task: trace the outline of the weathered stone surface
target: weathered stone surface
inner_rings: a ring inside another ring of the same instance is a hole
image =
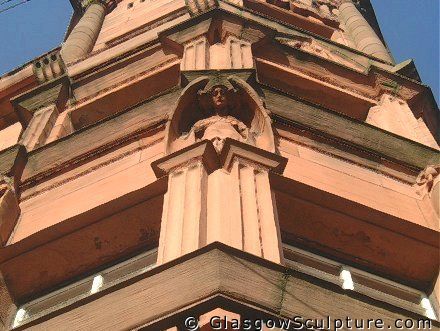
[[[88,6],[85,12],[77,24],[70,33],[61,50],[61,55],[65,63],[70,63],[80,59],[88,54],[92,50],[101,28],[106,12],[106,6],[98,1],[99,2],[94,2]]]
[[[0,152],[0,175],[5,176],[11,177],[18,181],[21,177],[22,172],[25,165],[27,161],[27,154],[26,150],[24,146],[20,144],[16,144]]]
[[[51,317],[34,321],[27,327],[31,330],[56,329],[61,328],[74,329],[78,328],[104,330],[109,328],[130,329],[142,326],[146,330],[161,330],[171,328],[189,316],[198,316],[218,307],[259,318],[272,316],[290,318],[294,316],[302,316],[306,318],[318,318],[329,315],[335,318],[345,318],[347,311],[353,312],[353,318],[381,318],[386,325],[394,325],[394,321],[399,318],[421,318],[421,316],[410,314],[403,310],[397,310],[386,304],[378,305],[367,297],[344,292],[336,285],[327,283],[280,266],[227,247],[217,242],[203,249],[156,268],[127,283],[99,294],[67,311],[55,311]],[[318,311],[309,309],[311,305],[318,307]],[[432,326],[438,329],[439,323],[434,321]]]
[[[4,176],[0,176],[0,246],[4,246],[7,242],[16,224],[18,218],[20,214],[20,208],[18,204],[18,199],[15,190],[13,180],[10,179]]]
[[[419,301],[426,296],[438,301],[439,205],[439,113],[431,91],[419,82],[412,63],[393,64],[368,1],[313,0],[187,0],[70,0],[76,9],[61,50],[66,67],[58,56],[59,47],[0,79],[0,129],[14,124],[15,134],[0,152],[0,175],[10,177],[0,188],[0,329],[10,327],[15,308],[41,307],[43,296],[49,293],[42,315],[27,316],[18,329],[110,329],[181,330],[183,318],[192,314],[205,320],[215,312],[231,316],[322,317],[381,318],[391,325],[396,318],[418,319],[425,311]],[[119,267],[141,251],[158,248],[158,267],[111,287],[115,277],[98,292],[85,290],[75,305],[69,305],[69,296],[78,289],[72,282],[102,273],[105,284],[106,267],[117,264],[115,275],[125,276]],[[354,285],[381,284],[355,293],[340,289],[339,269],[352,269]],[[331,283],[287,269],[284,264],[301,268]],[[288,259],[316,255],[310,267]],[[283,245],[302,247],[303,254],[284,253]],[[333,274],[323,276],[331,263]],[[64,285],[72,288],[54,293]]]
[[[0,330],[10,330],[9,326],[12,324],[13,314],[16,310],[16,306],[8,290],[7,286],[3,277],[0,272]]]

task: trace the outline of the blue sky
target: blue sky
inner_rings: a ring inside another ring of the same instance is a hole
[[[371,0],[384,36],[397,63],[410,58],[414,59],[420,74],[424,83],[431,86],[438,103],[439,97],[439,12],[440,0]],[[0,13],[0,38],[1,42],[0,53],[0,75],[11,70],[59,45],[63,39],[72,11],[69,0],[33,0],[4,13]],[[7,5],[0,5],[0,10],[6,8]],[[13,4],[19,1],[15,0],[8,4]]]
[[[439,22],[440,6],[440,0],[371,0],[373,6],[383,35],[397,63],[398,63],[410,58],[414,59],[417,68],[424,84],[429,85],[432,89],[438,104],[439,100],[439,82],[440,78],[439,67],[439,42],[440,26]]]

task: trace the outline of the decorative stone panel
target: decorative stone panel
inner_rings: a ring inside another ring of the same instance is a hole
[[[184,50],[184,55],[182,60],[181,69],[186,70],[222,69],[236,69],[253,68],[253,63],[252,52],[250,43],[244,40],[241,40],[233,36],[228,36],[223,42],[219,42],[211,45],[208,43],[207,38],[204,36],[186,44]]]

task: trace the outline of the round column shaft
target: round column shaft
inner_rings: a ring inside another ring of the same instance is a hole
[[[345,25],[350,35],[354,41],[358,49],[363,52],[390,63],[394,62],[385,46],[367,21],[362,15],[352,1],[344,1],[339,8],[339,16],[341,20]]]
[[[93,48],[98,36],[104,20],[106,12],[106,8],[105,5],[99,2],[95,2],[88,6],[84,14],[72,31],[63,45],[61,51],[61,55],[65,63],[73,62],[87,55]]]

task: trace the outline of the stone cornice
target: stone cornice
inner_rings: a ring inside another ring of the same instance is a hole
[[[281,92],[274,92],[280,102],[287,102],[292,103],[289,109],[293,107],[305,108],[304,111],[287,114],[280,114],[273,102],[273,96],[266,92],[266,107],[273,113],[272,117],[287,124],[292,123],[301,127],[305,127],[326,137],[332,141],[339,141],[342,149],[349,143],[352,147],[368,152],[364,157],[373,160],[384,158],[402,165],[415,175],[428,164],[434,164],[440,161],[439,152],[428,147],[390,133],[367,124],[356,121],[317,106],[313,106]],[[105,127],[110,124],[110,120],[126,116],[121,114],[115,114],[110,118],[85,129],[76,132],[72,135],[31,152],[29,156],[31,165],[37,159],[44,158],[42,152],[59,150],[59,146],[65,146],[79,138],[98,125],[102,129],[105,137]],[[33,185],[31,182],[44,180],[47,176],[52,176],[60,169],[65,169],[65,164],[77,164],[76,158],[72,158],[68,155],[64,155],[65,161],[59,163],[56,169],[46,162],[41,161],[45,166],[42,168],[29,171],[33,166],[27,170],[24,179],[27,185]],[[336,132],[331,133],[319,124],[325,122],[314,120],[313,116],[326,118],[325,123],[332,123],[341,129]],[[238,71],[234,73],[232,69],[231,73],[249,76],[250,70]],[[186,75],[189,80],[199,76],[194,73]],[[179,92],[173,90],[163,97]],[[89,152],[85,153],[90,157],[96,154]],[[212,71],[204,71],[203,74],[208,75]],[[7,155],[3,151],[0,155]],[[143,104],[147,104],[151,101],[147,101]],[[372,141],[371,136],[376,137]],[[374,142],[382,141],[380,144]],[[69,149],[73,147],[62,147]],[[265,86],[260,84],[261,88]],[[15,163],[14,159],[11,164]]]
[[[352,146],[361,150],[366,151],[370,159],[384,158],[405,166],[412,172],[417,173],[427,165],[440,162],[440,152],[437,150],[362,122],[353,119],[325,108],[302,101],[279,90],[274,87],[268,86],[264,89],[264,84],[261,84],[265,91],[265,100],[266,106],[272,114],[271,116],[282,123],[294,123],[299,126],[318,133],[327,137],[327,139],[338,141],[341,146],[347,146],[347,143]],[[297,109],[297,111],[288,112],[286,109]],[[340,128],[335,132],[334,127]]]
[[[359,89],[353,84],[344,84],[337,81],[339,75],[333,75],[334,81],[330,82],[346,90],[355,92],[364,97],[379,100],[384,93],[387,93],[406,101],[410,104],[415,103],[418,98],[421,94],[428,94],[427,91],[429,88],[417,81],[406,77],[373,64],[369,63],[365,66],[362,72],[357,68],[325,58],[318,53],[308,49],[304,49],[290,45],[285,42],[286,38],[276,38],[276,44],[280,45],[286,52],[295,56],[295,52],[303,53],[308,55],[311,62],[322,63],[325,65],[334,65],[348,70],[344,77],[341,73],[340,78],[348,78],[349,70],[354,75],[365,77],[363,81],[368,82],[363,90]],[[323,70],[320,76],[318,72],[312,72],[302,69],[304,73],[323,81],[329,81],[328,71]],[[357,64],[353,59],[353,66]],[[331,53],[331,48],[326,50]]]
[[[82,153],[78,151],[71,156],[63,157],[60,149],[60,145],[68,145],[84,139],[78,132],[68,136],[64,139],[59,140],[31,152],[29,156],[29,161],[24,173],[22,187],[23,190],[35,185],[55,176],[58,176],[68,170],[98,157],[110,151],[121,147],[163,126],[164,122],[164,118],[156,118],[147,123],[147,126],[141,127],[134,131],[123,134],[117,138],[102,140],[101,143],[90,144],[90,148],[86,148]],[[52,154],[57,159],[56,162],[48,163],[44,166],[41,166],[41,162],[47,157],[47,154]],[[69,178],[68,182],[80,176],[77,175]],[[54,187],[60,186],[60,183],[56,183]],[[87,174],[90,171],[87,171],[79,175]],[[114,159],[109,162],[113,162],[119,158]],[[42,193],[39,190],[36,194]],[[44,190],[51,189],[46,187]],[[67,181],[64,178],[62,182]]]
[[[207,140],[204,140],[182,149],[153,162],[151,166],[157,178],[162,177],[179,168],[192,162],[201,161],[209,174],[220,167],[220,165],[217,154],[211,142]]]
[[[209,174],[221,167],[229,171],[232,164],[236,159],[240,159],[245,163],[256,165],[255,169],[260,168],[272,172],[281,174],[283,172],[288,160],[281,156],[261,149],[253,146],[230,138],[226,138],[223,148],[219,156],[210,140],[205,140],[201,141],[182,149],[153,162],[151,166],[153,170],[158,178],[162,177],[179,168],[183,165],[190,164],[193,160],[202,162]]]
[[[409,318],[424,320],[423,316],[403,310],[389,304],[377,302],[366,296],[343,290],[339,285],[320,280],[285,266],[273,263],[217,242],[164,264],[83,299],[75,304],[75,309],[56,309],[52,312],[18,328],[20,330],[33,326],[49,329],[56,329],[61,325],[71,328],[78,323],[109,328],[118,320],[121,326],[128,329],[141,325],[143,329],[150,331],[168,329],[182,321],[188,316],[198,316],[215,308],[220,307],[242,313],[242,316],[257,316],[263,318],[302,316],[304,318],[325,318],[319,311],[317,316],[310,316],[311,307],[326,307],[326,314],[342,318],[339,314],[357,306],[356,318],[370,319],[372,314],[380,317],[386,325],[391,325],[398,319],[405,320]],[[174,296],[163,296],[164,288],[174,292]],[[102,307],[106,307],[109,312],[96,314]],[[127,318],[126,308],[131,310],[130,318]],[[436,320],[432,324],[436,328],[440,325]],[[117,309],[122,305],[126,310]],[[148,296],[144,294],[148,288]],[[204,284],[195,287],[194,284]],[[318,310],[312,310],[315,315]]]
[[[423,102],[424,99],[432,99],[432,93],[426,92],[422,92],[430,89],[418,82],[400,75],[384,68],[382,64],[369,61],[369,57],[353,49],[348,48],[325,39],[321,38],[322,42],[322,47],[327,48],[331,52],[337,49],[342,50],[335,53],[340,53],[349,58],[353,57],[362,59],[360,68],[365,68],[363,73],[356,69],[356,74],[363,76],[367,76],[369,80],[376,79],[373,87],[374,91],[370,91],[367,97],[372,98],[379,98],[381,93],[387,92],[394,94],[414,105],[418,108],[417,112],[423,111],[422,109],[428,110],[426,105],[431,104],[436,107],[435,100]],[[163,42],[170,38],[175,44],[180,42],[171,36],[193,25],[214,16],[221,20],[221,14],[236,16],[234,5],[224,3],[220,1],[218,9],[214,9],[192,18],[169,29],[162,31],[158,40]],[[296,34],[300,38],[313,39],[311,34],[295,31],[294,27],[285,28],[285,24],[282,28],[280,23],[270,21],[266,18],[260,18],[253,13],[244,8],[242,14],[246,13],[246,18],[264,30],[270,31],[283,39],[294,38]],[[88,68],[88,72],[92,74],[96,68],[104,69],[112,65],[113,60]],[[351,70],[354,70],[344,65],[321,57],[319,61]],[[132,51],[128,49],[125,55],[116,57],[118,62],[123,62],[123,57],[130,55]],[[293,50],[291,51],[303,52],[310,55],[312,59],[317,56],[300,49]],[[79,77],[84,75],[84,73],[78,72],[74,75]],[[343,88],[353,90],[349,85],[344,85]],[[150,41],[149,44],[154,44],[154,41]],[[423,94],[423,97],[419,97],[418,94]],[[287,49],[288,45],[283,45]],[[320,79],[323,77],[316,77]]]

